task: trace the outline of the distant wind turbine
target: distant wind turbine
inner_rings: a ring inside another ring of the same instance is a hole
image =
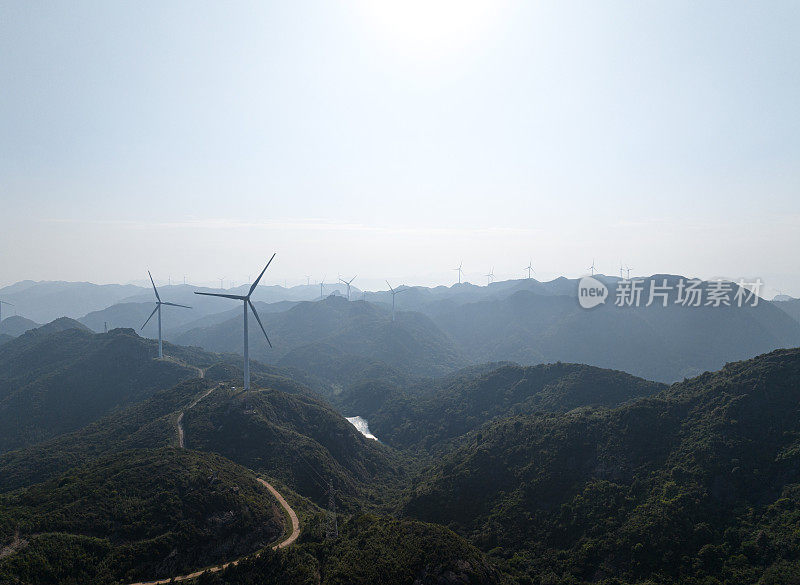
[[[630,273],[632,269],[631,267],[628,267],[627,264],[625,269],[627,272],[627,279],[630,280]]]
[[[594,258],[591,265],[591,266],[586,269],[589,269],[591,271],[591,275],[593,276],[596,269]]]
[[[409,287],[394,289],[387,280],[387,285],[388,285],[392,295],[392,322],[396,321],[395,320],[395,295],[404,292],[411,289]]]
[[[462,275],[463,271],[462,270],[463,262],[464,261],[460,262],[459,267],[452,269],[458,272],[458,284],[461,284]]]
[[[12,303],[0,300],[0,321],[2,321],[2,305],[6,304],[4,305],[14,306],[14,304]]]
[[[487,278],[487,286],[494,280],[493,269],[494,268],[492,268],[489,273],[485,275]]]
[[[199,292],[195,291],[195,294],[209,296],[214,296],[243,301],[243,306],[244,312],[243,316],[244,332],[244,389],[249,391],[250,387],[249,353],[248,332],[248,306],[252,311],[271,349],[272,345],[268,337],[258,314],[250,298],[266,270],[274,258],[277,253],[274,253],[256,280],[251,286],[247,295],[239,295]]]
[[[323,276],[323,278],[320,282],[320,299],[323,299],[324,297],[324,284],[325,276]]]
[[[219,278],[220,282],[220,290],[224,290],[224,280],[221,276],[221,278]]]
[[[523,269],[526,270],[527,270],[528,274],[527,278],[530,279],[531,279],[531,273],[534,271],[532,265],[532,261],[531,259],[528,266]]]
[[[311,279],[310,275],[305,275],[307,280],[307,286],[310,286],[310,277]]]
[[[142,330],[157,311],[158,315],[158,357],[163,359],[162,334],[162,327],[161,306],[163,305],[180,307],[185,308],[190,308],[192,307],[173,303],[161,301],[160,296],[155,285],[150,271],[147,271],[153,287],[156,298],[156,306],[153,311],[142,326]]]
[[[356,279],[357,276],[354,276],[350,281],[346,281],[340,277],[339,279],[341,282],[347,286],[347,297],[348,301],[350,301],[351,295],[351,286],[352,282]]]
[[[623,265],[624,264],[620,263],[620,269],[619,267],[620,275],[620,279],[623,279],[623,269],[624,271]]]

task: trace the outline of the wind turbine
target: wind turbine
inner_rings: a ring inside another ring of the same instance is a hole
[[[223,290],[224,290],[224,285],[223,278],[219,278],[220,282],[220,289]]]
[[[462,272],[463,261],[459,263],[459,267],[452,269],[458,272],[458,284],[461,284],[461,280],[463,271]]]
[[[591,275],[593,276],[596,269],[595,266],[595,262],[593,258],[592,265],[586,269],[588,269],[591,271]]]
[[[357,276],[354,276],[350,281],[346,281],[340,277],[339,280],[347,286],[347,298],[349,302],[350,300],[350,291],[352,282],[356,279]]]
[[[492,268],[489,273],[485,275],[487,278],[487,287],[493,281],[494,277],[493,272],[493,268]]]
[[[527,278],[530,279],[531,279],[531,273],[533,272],[532,261],[533,260],[529,261],[529,265],[523,269],[528,271],[528,275]]]
[[[277,253],[274,253],[256,280],[251,286],[247,295],[239,295],[199,292],[195,291],[195,294],[220,297],[243,301],[244,335],[244,389],[249,391],[250,387],[249,353],[248,332],[248,306],[252,311],[271,349],[272,345],[268,337],[258,314],[250,298],[266,270],[274,258]]]
[[[310,286],[310,277],[311,279],[310,275],[305,275],[307,280],[307,286]]]
[[[401,293],[411,289],[408,287],[400,289],[394,289],[387,280],[387,285],[388,285],[392,295],[392,322],[396,321],[395,320],[395,295]]]
[[[320,299],[324,299],[324,280],[325,276],[323,276],[323,278],[320,282]]]
[[[190,308],[192,307],[173,303],[161,301],[160,296],[155,285],[150,270],[148,272],[156,297],[156,306],[141,328],[142,330],[157,311],[158,315],[158,357],[163,359],[162,334],[161,306],[163,305],[180,307],[185,308]]]
[[[620,263],[620,279],[623,279],[623,269],[624,271],[623,265],[624,264]]]
[[[633,269],[630,267],[628,267],[627,264],[625,269],[627,272],[627,279],[630,280],[630,271]]]
[[[6,304],[4,305],[14,306],[13,304],[5,301],[0,300],[0,321],[2,321],[2,305]]]

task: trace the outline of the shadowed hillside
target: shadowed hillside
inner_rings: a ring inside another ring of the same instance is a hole
[[[0,559],[0,583],[39,584],[52,581],[102,585],[114,581],[174,575],[250,553],[276,540],[284,531],[284,519],[277,502],[255,479],[249,471],[218,456],[171,449],[149,451],[127,451],[72,470],[53,480],[0,496],[0,543],[19,539],[15,554]]]
[[[351,302],[339,297],[332,296],[320,302],[303,302],[284,312],[261,315],[274,348],[268,347],[257,324],[250,327],[250,350],[253,357],[267,363],[276,363],[296,349],[307,345],[320,343],[336,347],[344,353],[384,363],[394,368],[420,376],[443,374],[463,364],[463,359],[448,337],[441,332],[426,316],[414,313],[399,313],[396,322],[391,322],[390,315],[376,306],[362,302]],[[238,316],[223,323],[186,332],[175,340],[182,345],[196,345],[211,351],[243,352],[242,317]]]
[[[184,418],[187,448],[219,453],[245,466],[279,479],[299,493],[325,506],[329,481],[333,481],[342,504],[352,507],[357,498],[361,498],[361,505],[373,506],[389,494],[374,492],[403,480],[407,472],[406,464],[400,456],[387,447],[364,437],[347,421],[326,404],[308,395],[287,393],[271,389],[245,392],[220,387],[186,414]]]
[[[81,325],[82,329],[64,328],[72,320],[60,320],[31,331],[0,347],[0,452],[39,442],[59,434],[75,430],[97,419],[113,409],[145,399],[158,390],[171,387],[182,380],[198,376],[196,369],[167,360],[154,360],[157,351],[153,342],[140,338],[132,330],[117,330],[104,334],[92,334]]]
[[[613,409],[584,409],[566,414],[520,415],[492,421],[465,437],[461,446],[425,474],[404,508],[409,515],[451,526],[486,550],[493,549],[517,569],[532,574],[552,574],[551,582],[594,581],[615,577],[625,583],[654,582],[708,583],[707,578],[732,583],[754,583],[765,577],[798,574],[800,542],[796,530],[800,491],[800,350],[785,350],[726,366],[723,370],[674,385],[655,396]]]

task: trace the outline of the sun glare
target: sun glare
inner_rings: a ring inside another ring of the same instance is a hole
[[[497,20],[498,15],[504,11],[505,3],[469,0],[420,0],[388,1],[364,0],[359,4],[370,31],[397,53],[410,57],[430,59],[447,57],[473,47],[485,41]]]

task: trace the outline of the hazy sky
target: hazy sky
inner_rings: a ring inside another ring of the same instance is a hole
[[[467,1],[339,2],[14,2],[0,3],[0,286],[27,278],[125,282],[141,280],[149,267],[159,280],[244,281],[275,251],[279,253],[267,281],[296,283],[357,273],[363,287],[390,279],[412,283],[452,282],[460,260],[470,281],[483,283],[490,267],[498,278],[520,277],[531,257],[539,279],[581,275],[593,260],[602,273],[617,274],[622,260],[637,274],[668,272],[697,276],[760,277],[774,288],[800,297],[800,4],[796,2],[471,2]]]

